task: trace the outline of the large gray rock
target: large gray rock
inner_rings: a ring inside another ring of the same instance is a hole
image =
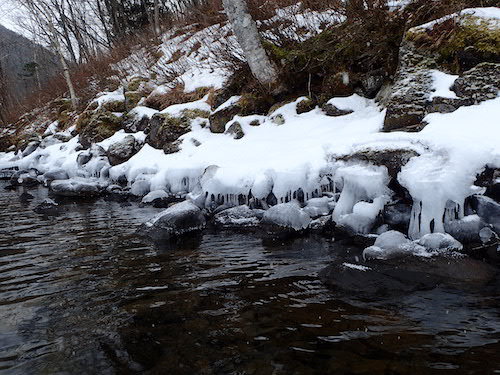
[[[296,202],[279,204],[270,208],[265,212],[261,223],[270,231],[279,231],[284,230],[295,231],[295,232],[307,229],[311,221],[309,214],[302,209],[300,207]]]
[[[482,63],[467,71],[455,81],[452,90],[460,97],[470,99],[470,103],[478,103],[487,100],[496,98],[500,89],[500,63]]]
[[[123,163],[127,161],[134,155],[139,151],[141,145],[134,136],[129,135],[119,142],[112,144],[108,149],[107,154],[110,164],[114,166]]]
[[[329,287],[378,299],[382,296],[388,296],[411,293],[415,291],[432,289],[441,284],[449,283],[456,287],[458,281],[467,285],[471,283],[484,284],[492,280],[497,272],[494,267],[480,261],[466,257],[450,257],[442,256],[440,257],[426,258],[418,257],[394,259],[390,261],[375,261],[368,264],[354,264],[348,263],[332,264],[320,272],[320,279]]]
[[[488,197],[479,195],[476,195],[471,198],[471,204],[472,208],[476,211],[478,216],[482,218],[485,222],[491,224],[496,232],[500,234],[500,204],[496,202],[492,199]]]
[[[143,228],[148,235],[155,237],[163,237],[178,236],[203,229],[206,224],[206,220],[199,207],[189,201],[185,201],[173,205],[153,218],[149,221],[145,223]]]
[[[98,196],[101,192],[100,185],[96,182],[88,180],[75,178],[74,179],[64,180],[57,180],[53,181],[50,185],[50,190],[54,195],[66,197],[85,198]]]

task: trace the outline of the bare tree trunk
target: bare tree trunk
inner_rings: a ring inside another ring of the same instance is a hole
[[[247,61],[253,75],[262,85],[267,87],[271,92],[277,94],[283,90],[276,67],[269,58],[264,48],[255,22],[249,12],[246,0],[223,0],[224,8],[230,22],[235,35]]]
[[[154,0],[154,32],[156,37],[159,37],[161,33],[160,25],[159,8],[159,0]]]

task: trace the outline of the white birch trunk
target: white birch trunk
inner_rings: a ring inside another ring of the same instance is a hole
[[[266,86],[272,91],[277,92],[281,91],[278,72],[275,66],[269,58],[262,44],[256,24],[249,12],[246,0],[223,0],[224,9],[231,24],[235,35],[247,61],[253,75],[262,85]]]

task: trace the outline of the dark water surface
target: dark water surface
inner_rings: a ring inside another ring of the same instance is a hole
[[[29,190],[36,198],[29,204],[19,200],[20,191],[8,193],[0,183],[0,374],[102,374],[127,373],[188,374],[500,374],[500,301],[498,280],[489,286],[471,286],[466,289],[446,287],[388,299],[376,298],[370,301],[326,289],[318,280],[317,272],[332,261],[351,261],[360,252],[323,239],[300,239],[279,245],[268,244],[256,235],[228,233],[207,233],[201,238],[173,246],[149,244],[135,234],[136,227],[159,210],[100,200],[94,203],[65,203],[59,216],[43,217],[32,210],[47,195],[44,189]]]

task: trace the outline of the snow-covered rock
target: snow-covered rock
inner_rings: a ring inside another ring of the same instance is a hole
[[[55,195],[67,197],[94,197],[99,195],[101,191],[100,186],[98,182],[77,178],[65,180],[55,180],[50,184],[50,188],[51,192]]]
[[[295,202],[290,202],[276,205],[272,207],[265,212],[262,220],[262,224],[271,229],[280,229],[297,231],[306,230],[311,222],[310,216]]]
[[[376,240],[373,246],[366,248],[363,252],[363,259],[389,259],[398,257],[411,255],[424,256],[428,256],[429,254],[423,246],[417,244],[410,240],[403,234],[397,231],[387,231],[389,232],[382,233]]]
[[[449,234],[439,233],[433,233],[431,234],[427,234],[420,238],[417,242],[420,245],[424,247],[429,251],[438,251],[442,250],[453,251],[460,251],[463,249],[463,245]]]
[[[253,227],[258,225],[261,222],[256,211],[251,209],[246,205],[241,205],[224,210],[215,214],[214,217],[214,221],[216,225],[227,228]]]
[[[311,218],[316,218],[327,215],[331,212],[331,199],[327,197],[320,198],[313,198],[307,201],[306,205],[303,210],[308,213]]]

